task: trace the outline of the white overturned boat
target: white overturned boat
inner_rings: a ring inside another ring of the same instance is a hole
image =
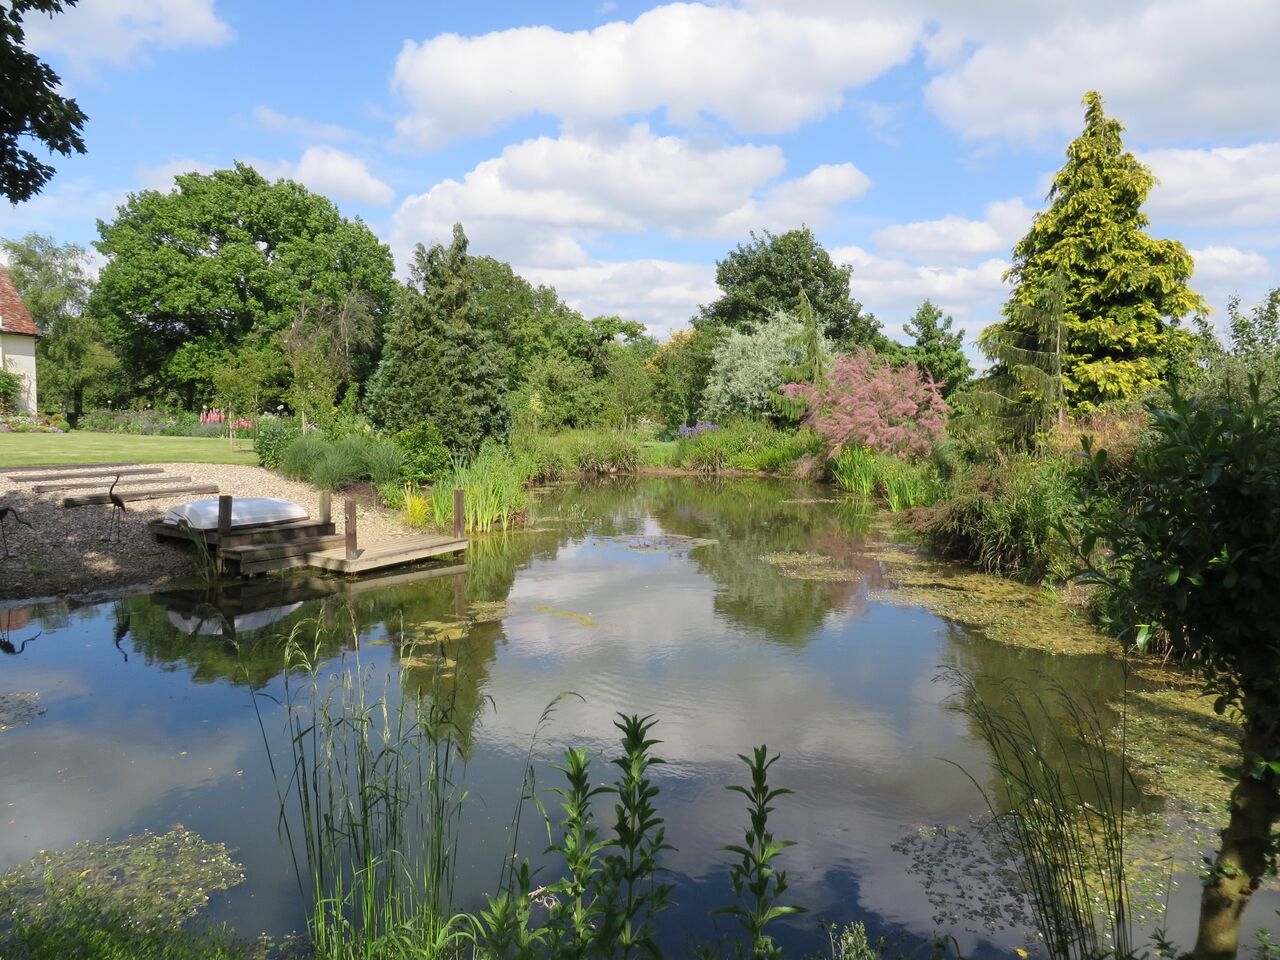
[[[297,503],[277,498],[256,497],[252,498],[233,498],[231,505],[231,527],[238,527],[270,525],[309,519],[307,511]],[[164,524],[176,527],[199,530],[218,530],[219,500],[215,498],[192,501],[168,509],[163,518]]]

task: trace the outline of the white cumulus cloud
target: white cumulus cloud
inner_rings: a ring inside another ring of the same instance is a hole
[[[801,14],[785,10],[749,10],[726,5],[672,3],[653,8],[629,22],[611,22],[593,30],[568,33],[545,27],[521,27],[473,37],[444,34],[418,42],[407,40],[396,62],[393,85],[409,106],[397,129],[405,141],[430,149],[461,137],[481,134],[510,119],[537,114],[589,122],[661,111],[678,124],[697,124],[706,116],[716,117],[745,132],[786,131],[840,109],[846,90],[864,85],[910,57],[922,28],[915,18],[892,15],[856,18]]]
[[[394,216],[393,245],[399,249],[447,238],[453,222],[462,222],[479,249],[508,260],[545,266],[581,266],[590,260],[583,247],[605,233],[637,234],[654,231],[674,236],[740,237],[752,229],[782,229],[823,222],[837,205],[862,195],[870,181],[851,164],[823,165],[795,179],[781,179],[787,162],[779,146],[697,144],[681,138],[655,135],[646,124],[638,124],[621,137],[575,134],[537,138],[505,148],[501,156],[480,163],[460,180],[448,179],[405,201]]]
[[[1202,150],[1186,149],[1151,150],[1141,154],[1141,159],[1149,165],[1160,181],[1150,196],[1147,209],[1153,218],[1190,226],[1223,227],[1251,227],[1280,225],[1280,143],[1270,142],[1243,147],[1223,147]]]
[[[1203,280],[1218,283],[1245,280],[1269,276],[1270,264],[1266,257],[1254,251],[1246,251],[1228,246],[1211,246],[1189,251],[1195,262],[1194,280]]]
[[[390,204],[396,194],[390,186],[372,174],[363,160],[343,151],[328,147],[312,147],[305,151],[294,169],[293,177],[315,192],[333,198],[355,201],[380,206]]]
[[[878,248],[914,259],[947,262],[971,262],[976,255],[999,252],[1006,253],[1027,231],[1035,214],[1020,198],[990,203],[986,206],[984,219],[976,220],[950,215],[937,219],[889,226],[876,231],[872,238]]]
[[[1135,2],[1050,5],[1033,3],[985,5],[975,14],[974,5],[939,5],[937,31],[930,45],[932,64],[941,70],[926,87],[926,99],[947,124],[969,137],[1036,141],[1078,131],[1082,125],[1081,95],[1092,88],[1103,92],[1111,114],[1126,120],[1139,141],[1184,140],[1189,136],[1255,137],[1280,126],[1280,98],[1275,97],[1272,39],[1280,33],[1280,4],[1250,0],[1139,0]]]
[[[168,50],[191,46],[218,46],[232,39],[233,33],[229,25],[216,15],[213,0],[82,0],[51,18],[29,13],[24,21],[27,44],[40,54],[55,53],[67,58],[73,69],[83,73],[91,73],[102,63],[121,69],[146,60],[152,50]]]

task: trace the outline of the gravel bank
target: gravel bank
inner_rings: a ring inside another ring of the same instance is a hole
[[[104,541],[112,511],[106,504],[64,509],[62,499],[69,494],[104,492],[107,486],[35,494],[32,482],[15,473],[16,481],[0,471],[0,507],[11,507],[30,527],[17,523],[12,515],[3,520],[10,556],[0,556],[0,602],[63,595],[78,596],[110,592],[127,587],[157,583],[197,573],[191,549],[171,542],[155,542],[145,524],[176,504],[213,495],[184,495],[167,499],[138,501],[127,504],[118,539]],[[237,465],[174,463],[161,465],[168,476],[191,476],[191,482],[217,484],[221,493],[239,497],[266,496],[292,500],[317,516],[319,492],[309,485],[291,481],[263,468]],[[413,534],[394,514],[374,508],[362,498],[357,517],[361,536],[391,537]],[[340,533],[343,528],[342,501],[335,496],[333,514]]]

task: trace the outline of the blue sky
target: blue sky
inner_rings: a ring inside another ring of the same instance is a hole
[[[1126,142],[1162,180],[1147,204],[1153,235],[1182,240],[1197,259],[1196,285],[1222,318],[1233,291],[1250,307],[1280,280],[1280,89],[1272,65],[1280,4],[1267,0],[748,0],[718,3],[482,2],[471,3],[299,0],[84,0],[58,17],[27,19],[28,44],[52,65],[89,116],[86,156],[55,160],[59,173],[41,196],[21,206],[0,206],[0,238],[36,231],[88,246],[131,191],[171,188],[173,174],[250,162],[268,176],[295,178],[365,221],[391,247],[402,270],[415,243],[447,242],[452,222],[462,221],[475,253],[501,257],[533,282],[549,283],[584,314],[617,313],[664,337],[715,296],[714,264],[751,233],[808,225],[837,260],[854,266],[852,292],[896,336],[919,302],[930,297],[972,336],[999,314],[1010,247],[1025,232],[1083,119],[1082,94],[1096,88],[1127,129]]]

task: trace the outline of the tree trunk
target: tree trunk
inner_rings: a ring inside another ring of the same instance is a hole
[[[1257,775],[1252,772],[1261,759],[1276,757],[1276,745],[1266,731],[1251,730],[1246,720],[1246,732],[1242,743],[1243,767],[1241,778],[1231,794],[1229,824],[1223,833],[1219,852],[1202,894],[1197,941],[1190,960],[1233,960],[1237,956],[1242,916],[1267,868],[1268,855],[1272,842],[1272,827],[1280,817],[1280,779],[1272,771]]]

